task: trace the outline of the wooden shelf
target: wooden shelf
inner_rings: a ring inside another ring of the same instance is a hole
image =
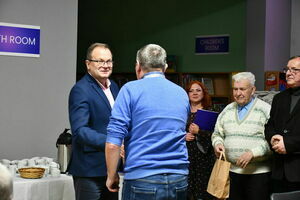
[[[179,85],[185,89],[188,83],[193,80],[198,80],[205,83],[208,88],[212,98],[213,104],[215,110],[220,111],[229,103],[232,101],[232,80],[231,78],[234,73],[228,72],[222,72],[218,73],[210,72],[194,72],[196,73],[191,72],[187,73],[188,72],[166,72],[165,74],[166,78],[175,83]],[[121,87],[128,81],[136,80],[136,76],[134,72],[112,72],[111,78]]]
[[[265,90],[270,91],[282,91],[286,89],[287,87],[286,79],[285,77],[285,73],[284,73],[280,71],[266,71],[265,74]]]

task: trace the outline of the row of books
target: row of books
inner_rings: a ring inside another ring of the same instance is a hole
[[[184,74],[182,78],[183,84],[182,86],[185,88],[189,82],[193,80],[197,80],[201,82],[205,85],[208,90],[209,95],[214,95],[214,89],[213,80],[212,78],[195,76],[194,75]],[[130,74],[112,74],[112,79],[117,83],[120,88],[126,83],[133,80],[136,80],[136,77],[134,73]],[[228,103],[228,98],[212,97],[212,101],[213,105],[212,109],[218,112],[221,112],[225,107]],[[167,78],[175,83],[179,84],[179,77],[175,74],[166,74]]]
[[[192,81],[195,80],[199,81],[203,83],[207,89],[209,94],[212,95],[214,95],[215,94],[214,89],[213,79],[208,77],[201,77],[193,75],[188,74],[184,74],[182,78],[184,88],[185,87]]]

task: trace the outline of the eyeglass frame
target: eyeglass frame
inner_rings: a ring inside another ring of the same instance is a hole
[[[284,67],[283,70],[284,73],[288,73],[286,72],[290,71],[290,73],[295,74],[299,72],[300,72],[300,68],[296,68],[292,67],[294,68]]]
[[[87,61],[94,62],[99,66],[104,67],[106,63],[107,67],[112,67],[113,63],[113,61],[111,60],[106,61],[100,60],[87,59],[89,60]]]

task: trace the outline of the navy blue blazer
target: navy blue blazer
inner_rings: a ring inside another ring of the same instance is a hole
[[[274,156],[272,168],[272,177],[275,179],[281,179],[285,176],[288,181],[295,182],[300,182],[300,123],[300,99],[290,114],[291,94],[291,89],[288,89],[274,96],[270,113],[270,118],[268,122],[265,126],[265,135],[268,142],[270,143],[271,138],[276,134],[279,134],[283,136],[285,147],[288,154],[282,155],[274,152]]]
[[[93,177],[106,176],[105,147],[107,132],[107,127],[112,108],[105,94],[95,79],[87,73],[82,79],[77,82],[71,90],[69,97],[69,117],[72,134],[72,153],[68,168],[68,172],[74,176],[87,177]],[[115,99],[119,91],[118,85],[114,82],[112,80],[110,88],[114,99]]]

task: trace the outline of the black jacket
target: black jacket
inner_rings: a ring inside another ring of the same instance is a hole
[[[266,138],[269,143],[273,135],[279,134],[283,136],[284,144],[287,152],[284,156],[274,152],[274,157],[272,167],[272,177],[275,179],[283,179],[284,175],[288,181],[293,182],[300,182],[300,118],[300,101],[299,99],[291,114],[290,112],[291,96],[292,89],[288,89],[274,96],[269,120],[265,127],[265,134]]]

